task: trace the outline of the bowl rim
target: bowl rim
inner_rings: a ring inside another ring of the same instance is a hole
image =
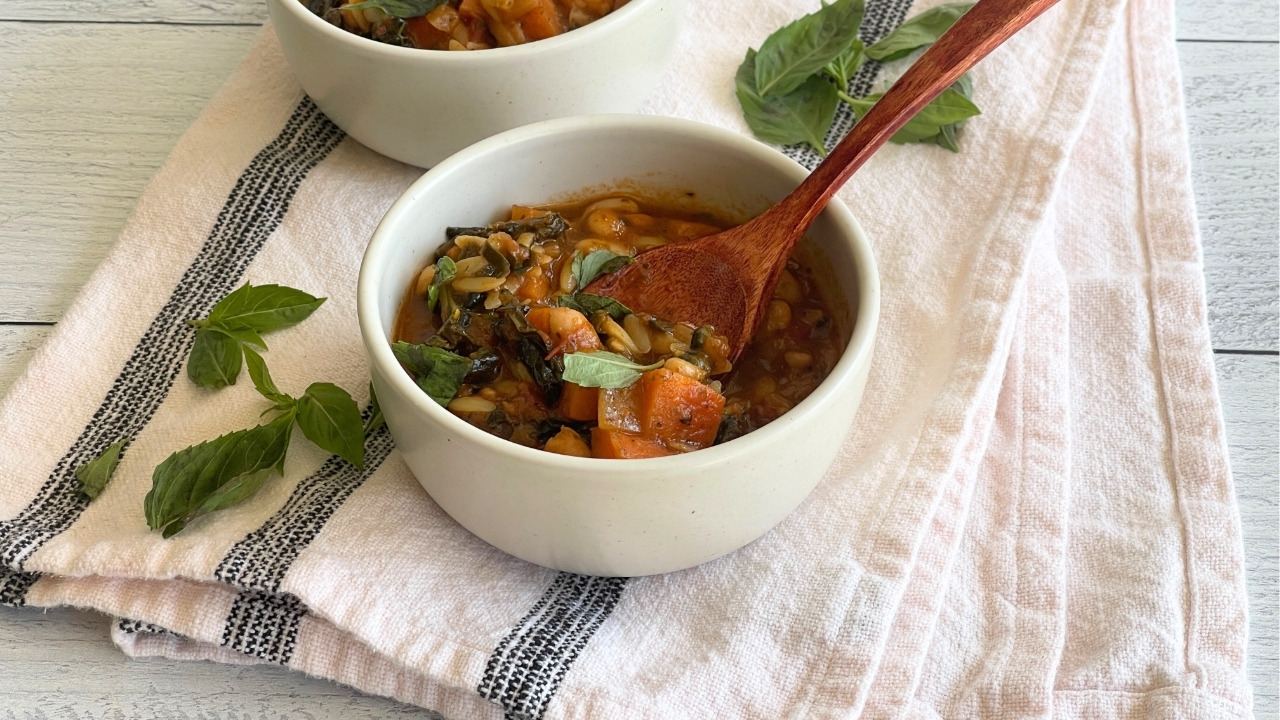
[[[827,376],[810,395],[771,423],[733,441],[687,453],[655,458],[617,460],[568,456],[528,447],[494,436],[462,420],[424,394],[395,358],[381,324],[378,309],[378,280],[373,274],[390,266],[385,257],[395,250],[397,225],[433,185],[446,182],[474,159],[502,149],[547,137],[604,131],[677,133],[729,146],[731,150],[743,152],[782,173],[794,174],[797,185],[809,171],[797,162],[772,147],[734,131],[685,119],[647,115],[609,114],[557,118],[515,128],[466,147],[435,166],[411,184],[389,208],[373,232],[362,259],[357,286],[357,317],[367,354],[385,380],[410,399],[411,404],[446,430],[479,445],[483,451],[509,454],[559,470],[574,472],[610,470],[606,474],[592,473],[593,481],[620,480],[716,465],[751,452],[754,446],[786,433],[803,417],[821,413],[826,402],[840,402],[839,394],[855,379],[859,366],[869,363],[878,324],[881,297],[878,271],[868,237],[850,209],[836,196],[822,214],[834,213],[836,221],[852,230],[850,248],[860,282],[852,332],[840,358]]]
[[[518,62],[544,54],[553,53],[578,43],[585,43],[598,34],[607,33],[617,25],[628,22],[629,18],[665,0],[633,0],[592,23],[557,36],[514,46],[491,48],[480,51],[435,51],[391,45],[360,36],[337,27],[316,15],[299,0],[267,0],[280,6],[311,31],[340,43],[349,44],[352,49],[373,55],[384,54],[387,58],[408,61],[416,58],[424,62],[437,62],[447,65],[480,66],[496,63]]]

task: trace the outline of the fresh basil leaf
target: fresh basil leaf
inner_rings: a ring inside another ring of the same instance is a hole
[[[838,91],[832,84],[819,76],[811,77],[790,94],[765,98],[756,90],[754,63],[757,56],[754,50],[749,50],[736,75],[737,96],[744,113],[744,117],[752,132],[761,140],[780,145],[807,143],[825,157],[827,151],[824,142],[839,103]]]
[[[206,321],[209,326],[226,328],[236,330],[246,329],[264,333],[286,328],[304,320],[325,302],[326,298],[317,298],[300,290],[278,285],[254,286],[247,284],[229,294],[215,305]]]
[[[414,378],[416,383],[425,393],[442,406],[446,406],[457,394],[465,377],[470,370],[473,362],[469,359],[443,349],[423,344],[416,345],[403,342],[397,342],[392,345],[393,352],[400,363]]]
[[[564,356],[564,367],[563,380],[585,387],[594,387],[612,389],[628,387],[640,379],[644,372],[661,367],[665,361],[660,361],[650,365],[641,365],[633,362],[621,355],[606,351],[570,353]]]
[[[262,350],[267,350],[268,348],[265,342],[257,331],[246,328],[235,329],[225,327],[220,325],[212,328],[246,345],[256,347]]]
[[[197,386],[216,389],[235,384],[242,367],[241,350],[241,342],[217,329],[205,327],[198,330],[189,358],[187,368],[188,376]]]
[[[144,512],[150,528],[163,531],[164,537],[170,537],[195,518],[213,510],[230,506],[247,498],[260,487],[272,470],[281,472],[291,433],[294,415],[290,412],[281,415],[267,424],[235,432],[181,450],[169,456],[153,471],[153,486],[144,499]]]
[[[634,262],[634,258],[627,255],[620,255],[607,250],[593,250],[584,256],[580,253],[575,253],[572,262],[571,271],[577,282],[577,288],[584,288],[601,275],[617,271],[628,264]]]
[[[364,427],[364,434],[367,436],[386,424],[372,381],[369,386],[370,410],[369,418]]]
[[[590,319],[597,312],[603,311],[615,320],[620,321],[632,312],[628,307],[612,298],[588,293],[579,292],[572,295],[560,295],[557,300],[558,305],[576,310]]]
[[[347,11],[370,9],[378,9],[394,17],[405,19],[420,17],[426,14],[440,5],[444,4],[448,0],[363,0],[363,1],[344,6],[340,10]]]
[[[958,90],[953,87],[947,89],[918,113],[891,138],[892,142],[902,144],[924,140],[940,134],[942,126],[958,122],[980,114],[979,108]],[[851,107],[858,118],[864,117],[881,95],[875,94],[850,103]]]
[[[248,347],[244,347],[243,351],[248,373],[257,391],[266,398],[276,404],[278,409],[287,409],[294,401],[292,397],[280,391],[274,383],[271,377],[264,360],[258,353]]]
[[[846,91],[854,75],[865,62],[866,56],[864,43],[860,40],[855,38],[848,47],[824,67],[823,71],[835,81],[838,89]]]
[[[755,63],[755,86],[762,97],[787,94],[803,85],[849,47],[857,35],[861,24],[864,7],[863,0],[837,0],[813,13],[802,17],[773,33],[761,45]]]
[[[440,288],[445,284],[451,281],[456,275],[457,270],[455,262],[447,256],[442,256],[435,262],[436,272],[435,277],[428,289],[428,308],[433,311],[437,304]]]
[[[75,476],[81,484],[81,492],[91,500],[97,498],[111,478],[118,464],[122,448],[130,440],[126,438],[109,445],[98,457],[86,463],[75,470]]]
[[[884,62],[899,59],[921,48],[933,43],[976,3],[973,2],[953,2],[937,6],[912,17],[877,42],[866,48],[867,57]]]
[[[359,408],[348,392],[333,384],[321,382],[311,384],[297,402],[297,422],[306,437],[321,448],[343,458],[358,468],[363,468],[364,454],[364,435]]]

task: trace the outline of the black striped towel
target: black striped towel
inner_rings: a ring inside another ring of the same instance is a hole
[[[976,70],[976,94],[985,114],[969,122],[959,155],[926,145],[885,147],[841,193],[874,239],[884,291],[880,336],[864,405],[835,465],[806,504],[761,540],[718,561],[671,575],[626,580],[561,574],[510,558],[466,533],[440,511],[406,470],[385,430],[368,437],[364,471],[298,442],[284,472],[245,504],[203,518],[169,541],[148,530],[141,509],[154,466],[175,450],[255,423],[263,405],[247,382],[212,393],[193,386],[181,372],[195,332],[186,324],[243,281],[287,284],[331,299],[305,323],[272,336],[270,365],[285,390],[328,379],[364,398],[368,375],[354,315],[355,279],[365,241],[387,207],[421,171],[383,159],[348,139],[295,87],[269,26],[235,76],[185,136],[144,195],[111,253],[0,408],[0,601],[11,605],[92,607],[117,618],[112,637],[128,654],[278,664],[423,706],[454,720],[480,718],[1123,717],[1164,709],[1172,716],[1248,717],[1242,551],[1214,386],[1168,1],[1066,0]],[[817,4],[799,0],[692,3],[679,60],[647,110],[744,130],[732,94],[733,72],[748,46]],[[79,496],[73,470],[121,438],[131,438],[112,484],[91,504]],[[934,1],[869,0],[863,34],[870,41]],[[860,95],[884,80],[873,62],[852,83]],[[793,148],[788,153],[812,167],[817,157]],[[844,133],[853,119],[841,114],[832,134]]]

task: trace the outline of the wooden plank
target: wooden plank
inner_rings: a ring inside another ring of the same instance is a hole
[[[1280,539],[1277,534],[1280,521],[1280,468],[1277,463],[1277,434],[1280,430],[1278,393],[1280,389],[1280,363],[1275,356],[1237,355],[1219,354],[1215,357],[1237,497],[1240,505],[1250,603],[1251,636],[1248,660],[1249,675],[1254,685],[1256,718],[1280,718],[1280,615],[1276,600],[1280,595]]]
[[[0,321],[56,321],[116,238],[126,216],[179,137],[208,102],[246,52],[259,29],[252,27],[210,28],[199,27],[0,23],[0,134],[5,147],[0,157],[0,197],[0,290]],[[129,82],[120,81],[121,68],[128,68]]]
[[[198,0],[134,0],[130,2],[118,2],[114,0],[27,0],[0,4],[0,21],[15,20],[31,21],[167,23],[260,25],[268,16],[264,0],[219,0],[215,2],[202,2]]]
[[[1280,38],[1280,4],[1272,0],[1177,0],[1175,11],[1177,22],[1176,34],[1179,40],[1275,41]]]
[[[52,326],[24,326],[0,325],[0,397],[4,396],[13,382],[26,366],[30,358],[52,331]]]
[[[1276,242],[1280,229],[1277,205],[1280,200],[1280,118],[1276,115],[1280,96],[1280,64],[1274,44],[1195,43],[1182,42],[1178,46],[1184,81],[1192,160],[1193,180],[1203,241],[1210,325],[1215,349],[1278,350],[1277,325],[1280,320],[1280,290],[1276,270],[1280,257]]]
[[[142,0],[124,3],[107,0],[28,0],[21,3],[7,3],[0,7],[0,20],[114,22],[228,24],[260,24],[266,17],[265,4],[260,0],[226,0],[217,3],[197,2],[190,0]],[[1248,41],[1277,41],[1278,4],[1268,0],[1176,0],[1177,31],[1179,39]]]

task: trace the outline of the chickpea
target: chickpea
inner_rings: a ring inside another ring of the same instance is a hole
[[[766,311],[766,328],[770,330],[777,331],[783,330],[790,324],[792,315],[791,307],[786,301],[776,299],[771,301]]]

